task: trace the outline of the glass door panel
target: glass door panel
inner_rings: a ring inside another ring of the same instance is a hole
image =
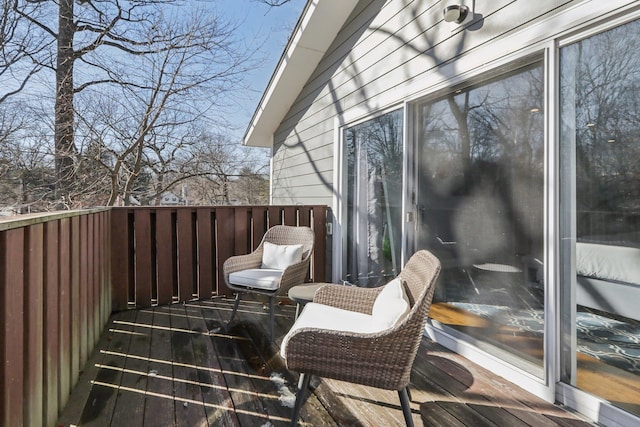
[[[571,347],[562,352],[573,360],[564,360],[564,381],[636,414],[640,414],[640,97],[640,41],[640,22],[636,21],[562,48],[560,57],[561,99],[562,204],[567,226],[562,232],[568,245],[564,251],[564,311],[571,314],[568,331]]]
[[[497,78],[457,91],[442,99],[417,104],[416,196],[417,218],[416,249],[428,248],[442,260],[443,269],[431,310],[432,319],[471,338],[474,343],[542,377],[544,321],[543,244],[544,172],[544,124],[542,107],[544,103],[544,82],[542,60]]]
[[[347,128],[343,132],[345,167],[344,174],[346,178],[345,187],[343,192],[345,200],[343,254],[342,279],[347,282],[366,287],[372,287],[384,284],[399,273],[401,260],[402,204],[403,110],[400,109]]]

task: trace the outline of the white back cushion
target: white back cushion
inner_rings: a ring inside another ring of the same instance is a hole
[[[384,286],[384,288],[377,297],[372,308],[372,319],[377,328],[386,329],[390,328],[403,318],[410,311],[410,306],[407,298],[405,295],[402,282],[400,278],[395,278]]]
[[[263,247],[262,268],[265,268],[283,270],[289,266],[297,263],[302,260],[302,252],[303,246],[302,244],[292,245],[276,245],[269,242],[264,242]]]

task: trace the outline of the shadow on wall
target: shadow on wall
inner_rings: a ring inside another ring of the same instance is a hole
[[[428,39],[429,30],[438,25],[456,25],[443,22],[442,3],[437,3],[423,10],[413,3],[405,6],[405,13],[411,16],[411,25],[418,26],[417,31],[422,36],[411,39],[402,39],[397,29],[387,29],[383,26],[373,27],[372,24],[387,2],[383,0],[374,0],[366,8],[355,11],[348,19],[345,27],[354,22],[359,22],[357,29],[347,38],[338,37],[329,48],[327,53],[314,73],[309,79],[275,134],[275,139],[274,154],[273,182],[281,180],[281,174],[290,165],[277,161],[278,151],[283,148],[302,148],[306,161],[321,184],[334,196],[337,192],[334,183],[327,178],[327,171],[320,168],[301,134],[305,129],[296,128],[298,123],[305,117],[312,105],[318,105],[326,99],[325,106],[313,114],[322,114],[323,110],[331,109],[331,115],[340,118],[345,112],[344,99],[348,97],[352,99],[355,94],[363,101],[346,108],[363,107],[364,111],[376,112],[380,106],[371,104],[371,98],[386,92],[393,91],[395,87],[388,87],[374,93],[371,88],[384,74],[372,79],[365,81],[363,75],[370,67],[363,69],[358,68],[358,61],[377,50],[372,50],[359,57],[353,57],[353,48],[357,43],[361,43],[374,33],[387,34],[387,41],[395,39],[394,45],[399,45],[413,55],[404,62],[408,62],[419,56],[427,56],[432,58],[432,70],[456,57],[463,52],[468,32],[480,30],[484,24],[484,16],[476,12],[472,21],[451,32],[451,36],[438,43]],[[440,59],[435,52],[435,47],[452,37],[459,37],[455,50]],[[333,79],[337,74],[342,73],[350,77],[336,87]],[[418,18],[422,15],[428,15],[429,25],[422,27]],[[280,190],[292,187],[290,181],[277,186]],[[340,57],[332,58],[334,52],[345,52]],[[342,71],[338,71],[344,64],[348,64]],[[328,95],[323,93],[328,87]],[[293,200],[294,194],[288,196]],[[426,50],[422,46],[429,46]],[[351,91],[350,87],[357,88]]]
[[[351,54],[352,49],[366,31],[370,29],[371,24],[385,4],[387,0],[374,0],[363,10],[356,11],[348,18],[346,26],[355,21],[362,19],[362,23],[358,27],[347,39],[337,38],[328,49],[327,53],[305,85],[303,89],[294,102],[287,115],[276,131],[273,154],[274,160],[277,156],[277,152],[283,147],[287,148],[302,148],[306,157],[306,165],[311,166],[313,172],[323,186],[330,191],[330,195],[336,195],[336,190],[332,182],[327,179],[319,168],[300,134],[300,130],[296,129],[297,125],[303,118],[314,103],[319,102],[323,97],[330,96],[331,100],[324,109],[333,108],[336,116],[342,116],[344,112],[334,86],[330,79],[345,62],[355,62],[346,60]],[[276,183],[280,178],[279,174],[287,168],[281,163],[278,168],[275,161],[274,163],[272,180]],[[330,60],[332,53],[339,51],[346,54]],[[329,95],[321,95],[327,86],[329,90]],[[285,189],[292,187],[286,184],[278,186]]]

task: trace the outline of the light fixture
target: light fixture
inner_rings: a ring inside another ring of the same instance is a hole
[[[443,18],[445,22],[451,22],[459,24],[463,22],[466,18],[469,12],[469,8],[464,5],[450,5],[446,6],[443,12],[444,17]]]
[[[540,109],[536,107],[534,107],[530,109],[531,114],[532,113],[536,113],[540,111]]]

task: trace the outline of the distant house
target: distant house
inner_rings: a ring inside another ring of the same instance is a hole
[[[160,201],[160,205],[165,206],[185,205],[185,200],[180,197],[170,192],[166,192],[162,194]]]
[[[637,425],[640,421],[640,363],[637,303],[640,299],[640,218],[638,184],[640,165],[640,2],[616,0],[500,0],[496,1],[314,0],[307,4],[244,136],[245,145],[271,148],[271,204],[328,204],[333,212],[333,281],[348,281],[361,286],[378,286],[394,276],[415,249],[428,248],[438,255],[444,267],[426,331],[432,338],[550,401],[558,400],[605,425]]]

